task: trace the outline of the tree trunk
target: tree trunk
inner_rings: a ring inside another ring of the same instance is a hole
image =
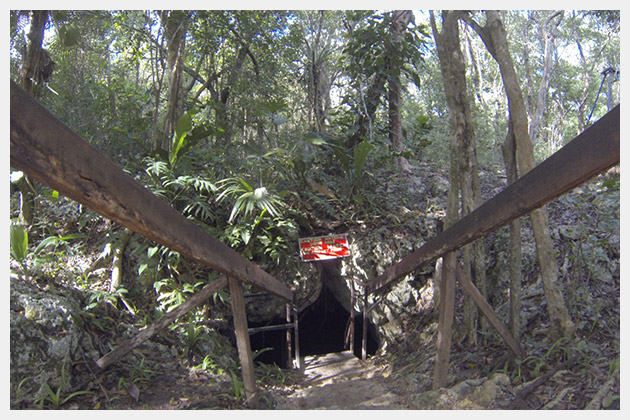
[[[509,269],[510,285],[510,328],[512,335],[518,343],[520,339],[521,288],[522,270],[521,225],[520,219],[514,219],[510,224],[510,237],[509,241],[510,259]],[[512,184],[519,178],[516,157],[516,146],[511,119],[508,122],[508,133],[502,148],[503,157],[505,165],[508,185]]]
[[[162,90],[165,72],[164,69],[163,58],[161,52],[162,46],[156,42],[154,46],[155,52],[155,57],[151,57],[152,78],[154,93],[154,100],[152,116],[151,139],[151,150],[157,150],[161,145],[161,138],[162,134],[159,125],[160,98]],[[151,47],[151,56],[153,51]]]
[[[236,84],[241,73],[248,54],[248,50],[246,46],[242,46],[239,50],[236,58],[230,69],[225,86],[215,97],[217,126],[222,129],[221,139],[225,147],[228,154],[230,153],[234,125],[228,109],[228,103],[231,95],[232,89]]]
[[[170,11],[162,13],[162,18],[166,21],[164,38],[166,39],[167,51],[168,91],[168,96],[167,109],[164,128],[166,137],[162,143],[162,149],[169,151],[172,143],[172,138],[177,122],[183,111],[185,93],[183,87],[183,69],[186,33],[188,21],[190,17],[190,12],[179,10]]]
[[[327,11],[320,10],[311,14],[307,14],[309,26],[303,29],[303,35],[305,46],[305,55],[308,56],[306,65],[308,68],[308,97],[310,102],[309,119],[311,130],[321,132],[325,126],[330,104],[330,92],[332,81],[329,67],[327,63],[330,52],[327,39],[322,41],[324,20]],[[309,42],[310,34],[313,34],[313,39]]]
[[[29,94],[33,94],[33,87],[37,82],[41,82],[44,77],[43,72],[46,72],[45,68],[50,59],[42,47],[43,38],[46,24],[48,20],[48,11],[44,10],[35,10],[31,12],[30,29],[28,35],[28,43],[26,55],[22,70],[22,86]]]
[[[516,146],[517,162],[522,176],[534,168],[535,164],[532,145],[528,129],[528,118],[520,85],[509,50],[507,42],[507,36],[497,11],[486,11],[486,25],[482,27],[467,14],[463,15],[465,19],[480,36],[493,57],[498,62],[508,100],[509,113],[512,123]],[[570,317],[558,284],[558,267],[553,247],[546,208],[544,206],[530,213],[536,242],[537,252],[547,304],[547,310],[551,324],[551,337],[569,336],[574,332],[575,326]]]
[[[530,137],[533,145],[535,145],[542,127],[545,110],[547,106],[547,100],[551,77],[553,60],[553,56],[555,49],[555,39],[557,35],[557,29],[563,17],[563,11],[555,11],[542,23],[539,24],[539,36],[543,44],[543,68],[542,79],[538,91],[538,100],[530,126]]]
[[[392,36],[392,41],[391,48],[389,52],[390,60],[390,72],[388,84],[389,100],[389,118],[390,122],[389,135],[392,150],[394,154],[400,154],[403,150],[403,132],[402,128],[401,97],[402,87],[400,78],[403,52],[404,39],[403,35],[412,16],[411,10],[397,10],[393,12],[393,17],[390,29]],[[395,157],[395,162],[398,168],[404,170],[410,169],[407,159],[399,155]]]
[[[373,81],[369,87],[365,96],[362,95],[362,106],[359,111],[358,128],[348,139],[348,143],[347,143],[349,150],[353,148],[364,140],[370,129],[371,122],[380,102],[381,95],[384,90],[386,79],[386,74],[383,72],[377,72]]]
[[[476,148],[470,105],[467,92],[465,63],[460,44],[459,33],[459,12],[442,11],[442,32],[438,32],[433,14],[431,14],[431,23],[438,52],[449,113],[450,125],[452,133],[451,144],[451,175],[449,197],[450,224],[459,219],[459,207],[462,217],[470,213],[482,203],[477,169]],[[477,287],[486,299],[487,297],[483,244],[478,241],[464,247],[464,271],[468,277],[474,279]],[[477,326],[479,316],[476,305],[468,297],[465,302],[464,320],[470,344],[474,345],[477,341]]]

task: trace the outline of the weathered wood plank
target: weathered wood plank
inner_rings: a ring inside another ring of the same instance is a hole
[[[289,288],[187,219],[171,206],[156,196],[111,161],[96,150],[39,104],[19,86],[11,81],[10,100],[10,163],[12,167],[23,171],[33,178],[110,219],[148,238],[226,275],[251,284],[290,301],[293,295]]]
[[[440,287],[440,295],[438,321],[437,347],[432,388],[435,390],[446,386],[448,382],[448,371],[450,359],[450,354],[452,338],[452,327],[454,315],[455,278],[456,270],[456,254],[453,251],[444,257]]]
[[[481,293],[460,267],[458,265],[457,270],[457,278],[464,291],[472,298],[484,315],[490,322],[517,357],[522,358],[524,353],[520,345],[511,334],[507,326],[501,321],[487,301],[486,301]]]
[[[248,330],[248,323],[246,313],[244,295],[242,285],[238,280],[229,278],[228,281],[230,292],[230,297],[239,358],[247,401],[254,409],[257,404],[256,389],[256,381],[254,369],[254,364]]]
[[[615,108],[553,155],[472,212],[377,277],[368,287],[368,293],[384,292],[386,287],[418,268],[485,235],[517,218],[522,216],[558,197],[616,164],[620,162],[620,105]]]
[[[99,369],[104,369],[111,364],[119,360],[123,356],[168,326],[178,318],[194,308],[202,304],[227,285],[227,278],[223,276],[193,295],[186,301],[165,315],[159,320],[140,332],[135,336],[127,341],[122,343],[116,348],[95,362]]]

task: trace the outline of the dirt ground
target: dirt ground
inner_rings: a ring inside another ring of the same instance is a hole
[[[399,395],[394,394],[385,384],[386,374],[382,368],[369,361],[364,361],[357,358],[350,352],[345,352],[318,356],[310,356],[305,358],[304,379],[296,390],[278,402],[276,409],[372,409],[406,409]]]

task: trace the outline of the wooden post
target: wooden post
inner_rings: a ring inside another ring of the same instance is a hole
[[[350,304],[351,308],[350,315],[350,321],[349,348],[350,352],[354,354],[354,349],[355,327],[355,307],[354,309],[355,303],[355,284],[353,279],[351,282],[351,299]]]
[[[456,254],[452,252],[445,256],[442,269],[442,275],[440,291],[439,316],[438,321],[437,348],[433,381],[433,389],[436,390],[447,385],[447,377],[449,365],[452,334],[452,328],[454,313],[455,280],[456,268]]]
[[[295,305],[295,297],[292,303],[293,314],[294,320],[295,352],[296,367],[299,371],[302,368],[300,352],[299,337],[299,325],[298,320],[299,314]]]
[[[364,290],[364,297],[363,314],[362,337],[362,359],[366,361],[367,355],[367,325],[368,315],[367,317],[368,311],[368,294],[366,290]]]
[[[286,333],[285,359],[286,360],[285,367],[289,369],[293,368],[292,353],[292,335],[291,328],[287,328]],[[291,319],[292,312],[291,308],[291,304],[289,301],[286,305],[286,323],[288,324],[292,322]]]
[[[239,357],[247,401],[247,404],[254,408],[257,406],[256,383],[253,360],[249,336],[244,297],[242,283],[236,279],[229,277],[228,280],[233,317]]]

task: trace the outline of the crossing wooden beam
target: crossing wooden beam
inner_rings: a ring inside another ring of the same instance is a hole
[[[529,213],[587,181],[598,174],[620,162],[620,105],[616,107],[557,152],[469,214],[388,269],[367,285],[367,293],[382,293],[395,282],[418,268],[487,234],[517,218]]]
[[[10,94],[10,165],[49,187],[145,237],[239,281],[248,283],[290,301],[293,294],[288,287],[233,250],[210,235],[167,203],[152,193],[114,163],[96,150],[81,137],[56,118],[15,83],[11,81]]]
[[[508,345],[511,350],[517,357],[522,359],[524,352],[522,348],[509,329],[501,320],[481,293],[459,265],[457,268],[457,280],[467,294],[476,304],[501,337]]]
[[[95,363],[98,369],[104,369],[119,360],[126,354],[167,327],[178,318],[184,315],[189,311],[209,300],[214,294],[224,288],[228,283],[226,276],[223,276],[206,286],[184,302],[166,314],[157,321],[141,331],[134,337],[121,343],[114,349],[96,361]]]

